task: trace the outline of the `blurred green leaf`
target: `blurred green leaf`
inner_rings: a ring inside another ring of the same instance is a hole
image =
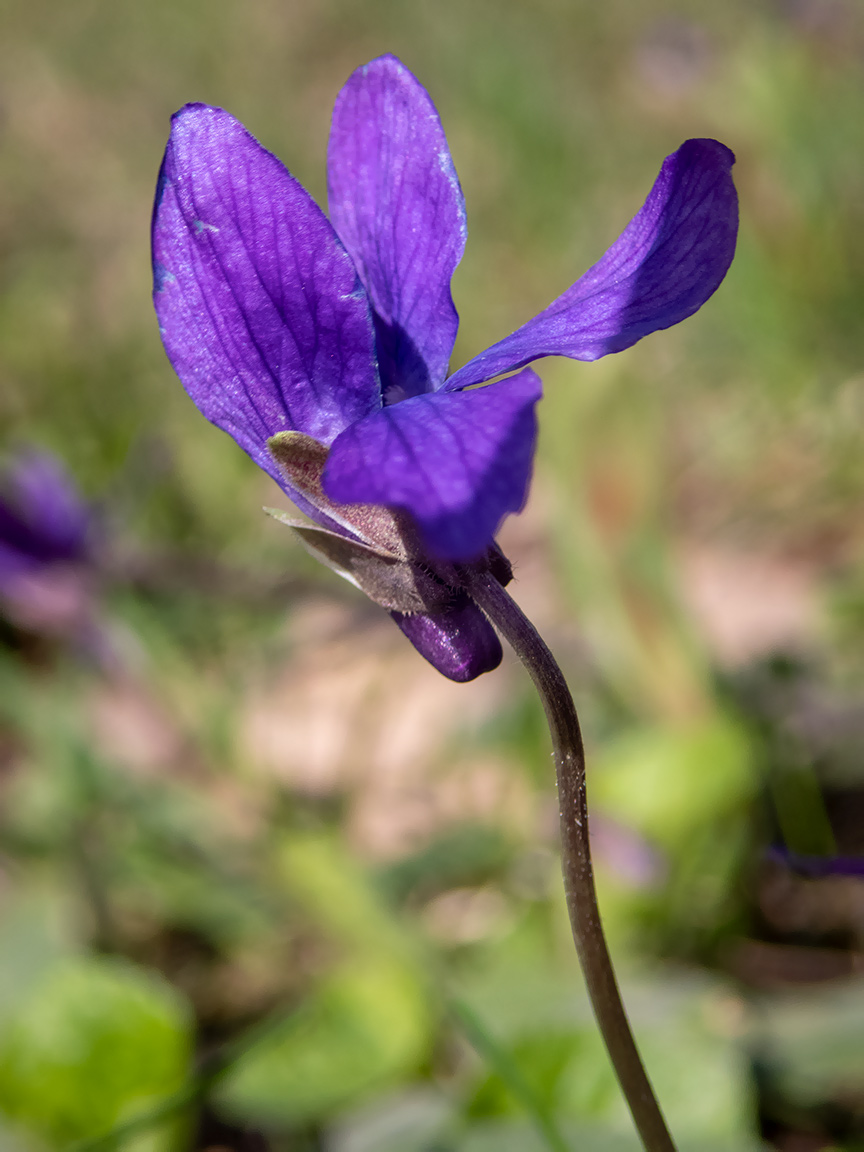
[[[415,1070],[428,1049],[429,1015],[422,988],[411,971],[396,963],[366,959],[347,965],[324,980],[321,986],[281,1027],[276,1028],[237,1060],[219,1085],[215,1097],[228,1113],[267,1124],[290,1124],[322,1118],[366,1092],[383,1086]]]
[[[55,963],[28,993],[0,1036],[0,1110],[12,1120],[57,1146],[100,1134],[143,1106],[177,1090],[187,1078],[191,1044],[189,1014],[178,994],[154,975],[120,960],[74,957]],[[163,1128],[160,1147],[168,1136]]]
[[[486,1021],[494,1022],[495,1033],[524,1077],[543,1097],[567,1136],[567,1123],[592,1123],[626,1135],[632,1130],[629,1115],[573,963],[560,966],[527,941],[524,924],[514,949],[505,940],[461,986],[460,994]],[[746,1146],[753,1111],[749,1067],[737,1041],[745,1009],[724,982],[697,972],[670,966],[642,974],[620,974],[623,996],[645,1064],[674,1134],[698,1147],[699,1140],[727,1142],[730,1151]],[[513,1116],[517,1108],[502,1078],[489,1067],[478,1070],[465,1105],[469,1117]]]
[[[284,887],[302,907],[305,915],[336,946],[336,955],[311,992],[284,1024],[271,1030],[233,1065],[218,1088],[217,1097],[227,1112],[259,1121],[293,1123],[320,1118],[371,1090],[384,1087],[415,1070],[429,1047],[431,1020],[425,976],[403,930],[388,911],[359,864],[330,834],[297,831],[285,837],[277,851],[277,864]]]
[[[749,1037],[760,1059],[771,1068],[773,1077],[790,1099],[813,1103],[857,1094],[864,1079],[864,980],[837,981],[825,987],[803,988],[788,993],[762,997],[757,1001]]]
[[[76,952],[80,946],[73,929],[73,906],[66,892],[58,885],[35,883],[29,877],[29,883],[24,883],[0,902],[0,1036],[5,1029],[6,1023],[20,1011],[22,999],[31,996],[58,961]]]
[[[411,898],[420,902],[451,888],[479,885],[499,876],[509,863],[513,847],[501,829],[483,825],[463,825],[447,830],[417,853],[403,858],[381,869],[377,877],[380,887],[396,904]]]
[[[545,1036],[541,1045],[535,1048],[532,1058],[526,1060],[522,1051],[515,1056],[503,1046],[474,1011],[463,1000],[451,1000],[451,1012],[458,1021],[466,1037],[491,1071],[492,1079],[480,1087],[468,1109],[470,1115],[494,1114],[505,1111],[507,1103],[515,1103],[532,1118],[536,1130],[541,1136],[545,1147],[555,1152],[566,1150],[555,1117],[555,1091],[560,1073],[569,1056],[567,1038]],[[484,1099],[484,1094],[489,1097],[491,1088],[492,1100]]]
[[[327,1152],[432,1152],[437,1148],[451,1148],[450,1132],[453,1126],[454,1104],[443,1092],[430,1087],[417,1086],[402,1091],[384,1095],[342,1115],[327,1128]]]
[[[523,1121],[504,1121],[498,1120],[472,1126],[455,1144],[455,1152],[543,1152],[543,1146],[536,1134]],[[569,1124],[563,1127],[567,1146],[575,1152],[642,1152],[643,1145],[634,1131],[615,1132],[601,1126]],[[676,1136],[676,1146],[680,1152],[760,1152],[762,1146],[755,1140],[737,1138],[731,1141],[721,1139],[680,1137]]]
[[[756,792],[758,784],[753,770],[751,746],[746,731],[733,720],[720,714],[685,726],[667,725],[633,731],[599,749],[593,760],[590,784],[592,803],[616,819],[632,826],[661,845],[674,850],[681,847],[698,826],[713,822],[739,807]]]
[[[545,1147],[540,1138],[524,1121],[508,1120],[497,1120],[471,1125],[456,1146],[459,1152],[544,1152]],[[564,1129],[567,1146],[577,1152],[640,1152],[641,1145],[637,1137],[611,1133],[603,1129],[577,1128],[569,1125]]]
[[[277,851],[277,866],[283,885],[318,927],[342,947],[366,954],[388,956],[412,952],[407,934],[357,861],[332,834],[296,830],[284,837]]]

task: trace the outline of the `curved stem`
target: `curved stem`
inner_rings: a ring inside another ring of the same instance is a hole
[[[594,1012],[618,1079],[647,1152],[675,1152],[675,1148],[637,1050],[620,995],[603,932],[595,890],[589,843],[584,752],[576,709],[562,673],[545,643],[514,601],[491,574],[465,568],[462,573],[466,590],[510,644],[534,681],[544,707],[553,744],[558,784],[564,884],[573,936]]]

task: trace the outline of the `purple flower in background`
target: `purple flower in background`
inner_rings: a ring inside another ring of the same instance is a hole
[[[154,298],[166,350],[186,390],[205,416],[233,437],[318,527],[298,527],[308,546],[385,606],[418,650],[448,677],[465,681],[498,665],[501,645],[485,617],[460,587],[459,564],[487,564],[504,584],[510,569],[492,541],[503,519],[525,503],[534,455],[540,380],[526,364],[550,354],[591,361],[687,318],[716,291],[733,257],[737,228],[737,198],[731,178],[732,152],[714,140],[689,140],[667,159],[643,207],[599,262],[540,314],[448,377],[458,322],[449,283],[467,236],[463,198],[437,113],[426,90],[395,57],[383,56],[354,72],[336,100],[328,160],[330,222],[283,165],[224,110],[193,103],[176,113],[159,181],[153,224]]]
[[[29,451],[20,454],[12,461],[0,483],[0,602],[4,612],[14,624],[37,631],[65,632],[78,625],[90,602],[84,570],[90,558],[89,547],[92,524],[90,512],[57,460],[48,454]]]
[[[780,846],[772,846],[766,852],[766,859],[802,876],[813,879],[819,879],[830,876],[843,876],[864,877],[864,855],[818,855],[795,852]]]

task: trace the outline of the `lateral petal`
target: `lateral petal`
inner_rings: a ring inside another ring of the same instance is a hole
[[[466,235],[464,200],[438,114],[426,90],[399,60],[387,54],[356,70],[341,90],[334,109],[328,156],[329,205],[332,222],[353,258],[373,305],[384,399],[403,398],[436,388],[445,378],[459,320],[450,293],[450,279],[463,254]]]
[[[299,430],[327,444],[349,424],[381,406],[369,303],[350,258],[323,213],[277,158],[263,148],[238,121],[221,109],[193,103],[175,115],[159,181],[153,220],[154,300],[167,353],[186,390],[205,416],[236,439],[260,466],[286,487],[267,449],[268,438],[285,429]]]
[[[403,509],[411,515],[430,554],[441,560],[466,561],[477,557],[486,550],[506,513],[519,511],[524,505],[531,473],[536,436],[535,405],[543,389],[534,371],[527,369],[515,376],[472,391],[420,395],[386,408],[348,428],[333,443],[323,477],[324,492],[334,500],[346,503],[373,503]]]
[[[721,143],[708,139],[690,139],[666,159],[645,204],[604,256],[571,288],[530,321],[458,370],[443,386],[448,390],[464,388],[520,367],[542,356],[557,355],[590,361],[627,348],[651,332],[674,325],[697,311],[721,284],[734,254],[738,222],[737,194],[730,174],[735,155]]]

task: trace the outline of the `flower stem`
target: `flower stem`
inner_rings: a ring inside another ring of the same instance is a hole
[[[553,744],[558,784],[564,884],[573,937],[598,1025],[646,1152],[675,1152],[674,1145],[636,1048],[618,988],[601,923],[594,882],[589,843],[584,753],[577,713],[564,676],[538,632],[491,573],[466,569],[462,573],[466,590],[510,644],[532,678],[544,708]]]

